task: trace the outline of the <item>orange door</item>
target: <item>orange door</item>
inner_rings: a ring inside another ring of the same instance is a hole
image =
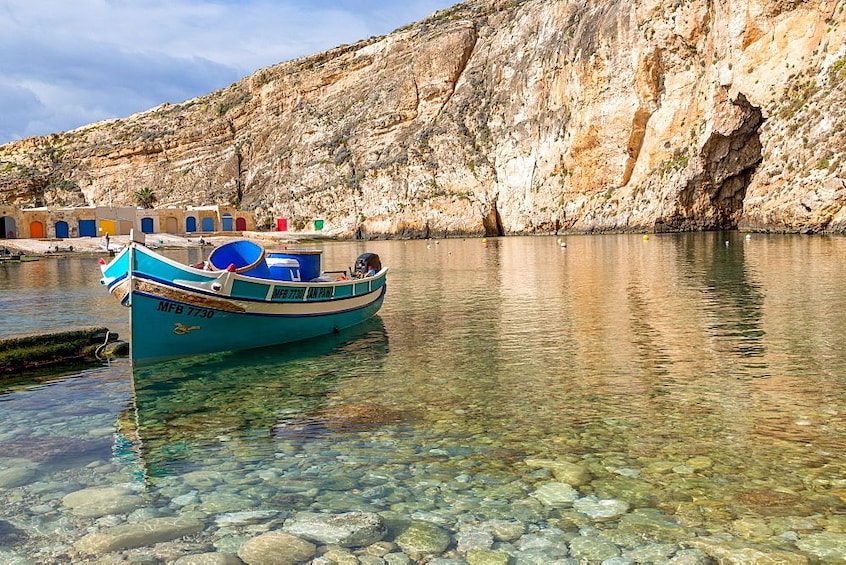
[[[37,239],[44,238],[45,236],[44,224],[39,221],[32,221],[29,226],[30,232],[30,238]]]

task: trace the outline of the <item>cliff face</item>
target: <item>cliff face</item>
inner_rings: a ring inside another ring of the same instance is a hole
[[[259,223],[286,216],[294,225],[320,216],[329,230],[344,235],[411,235],[540,233],[554,231],[665,231],[732,228],[846,232],[846,2],[830,0],[633,1],[472,0],[388,35],[264,69],[224,90],[178,104],[168,104],[129,117],[0,147],[0,198],[17,205],[131,204],[134,191],[149,186],[163,203],[199,204],[232,203],[254,210]]]

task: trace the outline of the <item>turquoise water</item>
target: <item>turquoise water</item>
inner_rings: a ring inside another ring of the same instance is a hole
[[[586,236],[558,237],[323,243],[326,267],[347,266],[363,251],[375,251],[390,268],[388,296],[379,317],[347,333],[286,348],[216,355],[153,366],[134,373],[125,360],[8,388],[0,400],[0,534],[12,527],[15,534],[0,536],[0,558],[72,563],[86,554],[73,545],[89,533],[162,516],[198,516],[204,528],[190,539],[114,551],[167,558],[205,552],[235,553],[248,537],[275,529],[296,512],[373,512],[396,526],[411,520],[433,522],[453,537],[440,557],[472,562],[462,534],[501,521],[519,526],[521,535],[497,537],[487,550],[508,554],[514,563],[554,562],[559,550],[531,548],[527,536],[566,542],[571,560],[658,563],[692,547],[704,561],[756,551],[772,556],[788,554],[830,561],[846,549],[846,239],[730,233]],[[96,259],[79,258],[0,266],[0,333],[99,323],[125,333],[126,313],[99,288]],[[77,490],[117,486],[130,493],[116,497],[127,505],[81,512],[65,498]],[[258,512],[246,524],[230,522],[245,512]]]

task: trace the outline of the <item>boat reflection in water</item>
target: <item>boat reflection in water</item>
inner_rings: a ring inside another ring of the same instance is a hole
[[[225,454],[241,463],[272,459],[276,451],[276,436],[283,434],[289,440],[292,433],[302,434],[304,442],[310,435],[327,433],[320,411],[325,409],[332,391],[358,376],[364,366],[369,370],[379,366],[389,347],[382,319],[375,317],[355,327],[330,335],[289,345],[187,358],[133,369],[134,403],[120,416],[114,448],[116,454],[131,468],[137,479],[151,481],[158,478],[205,468]]]

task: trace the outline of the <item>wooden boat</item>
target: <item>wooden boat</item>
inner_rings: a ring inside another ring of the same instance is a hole
[[[130,355],[134,364],[140,365],[186,356],[225,351],[234,351],[287,343],[329,334],[360,323],[374,315],[380,309],[386,290],[387,268],[383,268],[378,255],[371,253],[360,254],[351,270],[323,272],[320,265],[321,252],[285,250],[268,254],[262,247],[248,240],[239,240],[214,248],[205,263],[191,266],[179,263],[133,241],[108,263],[101,259],[102,284],[130,310]]]

